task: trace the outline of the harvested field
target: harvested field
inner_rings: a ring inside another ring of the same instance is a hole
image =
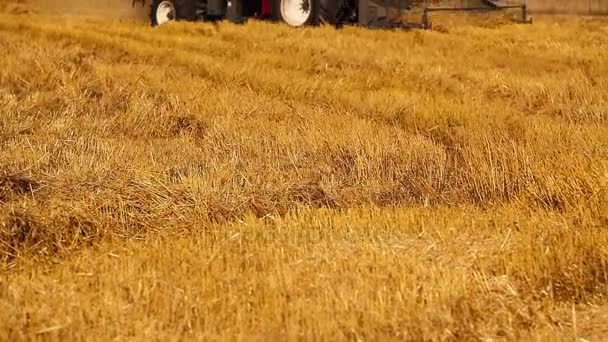
[[[608,103],[608,20],[577,18],[535,18],[535,25],[443,26],[441,31],[386,32],[349,28],[339,31],[327,27],[298,29],[253,21],[244,26],[174,23],[154,29],[141,24],[90,18],[50,16],[12,8],[0,15],[0,293],[0,340],[196,340],[200,339],[293,340],[319,338],[331,340],[574,340],[602,341],[608,338]]]

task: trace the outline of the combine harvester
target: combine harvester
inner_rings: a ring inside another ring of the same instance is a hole
[[[284,22],[293,27],[328,24],[338,27],[345,25],[355,25],[371,28],[431,28],[430,14],[434,12],[457,11],[494,11],[510,9],[521,9],[522,22],[528,22],[527,13],[527,1],[507,0],[446,0],[442,1],[426,0],[133,0],[133,6],[140,2],[142,6],[150,5],[150,18],[152,26],[158,26],[174,20],[199,21],[211,21],[226,20],[236,23],[243,23],[249,18]],[[413,22],[404,18],[411,18],[413,14],[419,14],[420,20]]]

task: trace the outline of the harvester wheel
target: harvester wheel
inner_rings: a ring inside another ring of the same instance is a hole
[[[341,27],[346,23],[352,23],[357,21],[356,17],[358,9],[357,0],[279,0],[279,10],[281,19],[289,25],[299,27],[299,26],[325,24],[333,25],[337,28]]]
[[[288,24],[288,25],[298,27],[306,25],[317,25],[319,22],[319,0],[280,0],[280,13],[282,20]]]
[[[174,1],[168,0],[153,0],[151,6],[151,10],[150,17],[152,26],[156,26],[164,24],[168,22],[176,19],[176,7]]]

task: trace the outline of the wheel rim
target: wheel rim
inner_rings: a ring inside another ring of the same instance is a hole
[[[156,21],[159,25],[161,25],[168,22],[173,20],[175,16],[175,8],[172,2],[170,1],[162,1],[158,6],[155,13]]]
[[[286,23],[292,26],[302,26],[307,22],[311,15],[311,5],[310,0],[281,0],[281,13],[283,18]]]

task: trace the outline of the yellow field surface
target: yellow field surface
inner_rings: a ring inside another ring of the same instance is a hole
[[[440,31],[387,32],[348,28],[338,31],[328,27],[293,29],[286,26],[252,21],[246,25],[174,23],[153,29],[146,24],[120,23],[106,19],[62,18],[14,11],[0,17],[0,340],[311,340],[523,340],[606,341],[608,333],[608,19],[537,18],[533,25],[444,25]]]

